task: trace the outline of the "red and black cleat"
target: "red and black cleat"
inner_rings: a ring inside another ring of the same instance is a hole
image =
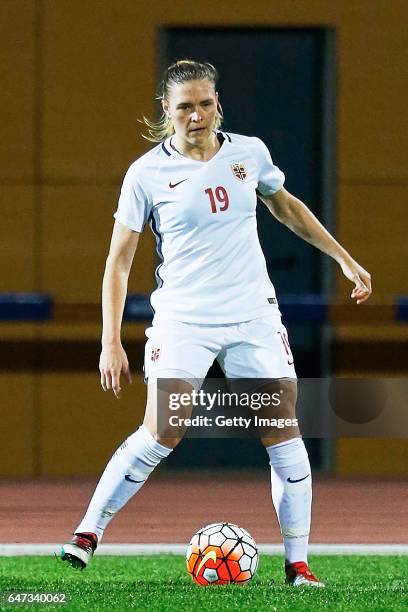
[[[310,570],[308,565],[304,562],[297,562],[289,564],[287,562],[285,565],[286,583],[290,584],[297,587],[306,586],[316,587],[320,588],[325,587],[325,584],[319,581]]]
[[[70,542],[63,545],[61,549],[61,559],[68,562],[73,568],[83,570],[87,565],[94,553],[97,547],[98,541],[96,534],[86,532],[88,533],[78,533],[74,534]]]

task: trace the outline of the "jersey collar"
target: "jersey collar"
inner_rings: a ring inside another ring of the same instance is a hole
[[[166,154],[169,157],[177,153],[171,146],[170,142],[171,140],[171,136],[165,140],[161,145],[163,150]],[[216,134],[221,147],[225,141],[227,141],[231,142],[231,139],[229,135],[220,131],[217,131]]]

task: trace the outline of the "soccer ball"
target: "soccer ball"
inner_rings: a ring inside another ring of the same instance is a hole
[[[221,584],[236,583],[243,584],[251,580],[257,570],[259,557],[256,543],[248,532],[234,524],[225,522],[211,524],[199,530],[192,538],[188,546],[186,556],[187,571],[195,582],[203,587],[212,584]]]

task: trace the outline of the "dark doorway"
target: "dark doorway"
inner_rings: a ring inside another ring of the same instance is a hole
[[[222,130],[260,137],[268,147],[275,162],[286,174],[285,187],[304,201],[325,224],[330,226],[334,189],[334,33],[330,30],[319,28],[193,28],[169,28],[162,31],[160,39],[159,75],[168,64],[177,59],[188,58],[211,62],[217,67],[220,76],[219,91],[225,119]],[[278,297],[287,294],[321,293],[327,291],[330,285],[328,264],[318,251],[307,244],[274,219],[263,204],[258,203],[258,230],[270,277],[275,286]],[[255,442],[240,440],[234,442],[218,440],[186,440],[172,457],[174,464],[250,466],[265,464],[265,451]],[[319,328],[312,324],[294,325],[284,321],[288,329],[298,375],[304,377],[317,377],[327,374],[327,351]],[[312,463],[317,467],[324,465],[321,442],[307,441]],[[209,376],[220,376],[220,370],[215,365]]]

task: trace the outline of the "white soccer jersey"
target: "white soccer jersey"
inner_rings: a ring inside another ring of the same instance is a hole
[[[173,149],[169,139],[155,147],[132,164],[125,176],[115,217],[118,222],[140,233],[148,221],[156,237],[157,249],[161,262],[156,271],[158,287],[152,294],[151,301],[156,320],[169,319],[195,323],[219,324],[245,321],[269,314],[280,315],[276,301],[275,290],[268,276],[265,259],[258,238],[256,216],[257,191],[263,195],[270,195],[280,190],[284,182],[284,175],[273,163],[267,147],[259,138],[218,132],[221,148],[210,161],[202,162],[184,156]]]

